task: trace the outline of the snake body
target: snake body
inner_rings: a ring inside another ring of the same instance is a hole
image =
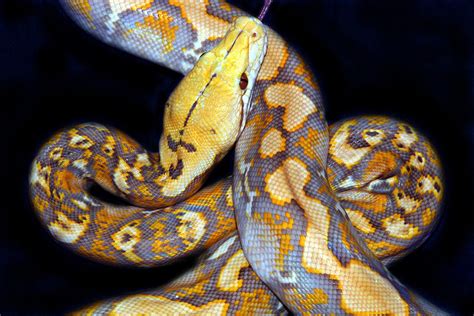
[[[223,1],[149,0],[62,0],[63,7],[79,25],[102,40],[126,51],[187,75],[166,105],[164,130],[158,154],[150,153],[121,132],[98,124],[83,124],[58,133],[41,150],[33,165],[30,179],[32,200],[39,217],[56,239],[75,251],[92,259],[111,264],[142,266],[156,266],[170,263],[181,257],[205,250],[198,265],[190,272],[165,287],[144,293],[108,300],[86,308],[82,312],[162,314],[284,314],[290,311],[297,314],[420,314],[441,312],[408,290],[391,275],[385,265],[407,254],[423,242],[438,220],[443,188],[439,159],[427,140],[407,124],[379,116],[349,119],[328,127],[318,86],[311,72],[299,56],[281,37],[243,12]],[[265,38],[266,53],[263,62],[257,62],[263,49],[252,50],[255,44],[242,45],[248,60],[230,63],[224,71],[214,64],[218,49],[221,45],[231,52],[238,38],[228,28],[246,29],[250,26],[249,37]],[[212,165],[222,157],[239,135],[233,176],[198,191]],[[91,180],[137,206],[118,206],[105,203],[87,192]],[[239,112],[235,120],[225,108],[222,117],[212,111],[194,112],[201,105],[219,106],[215,92],[221,100],[239,100],[238,104],[229,101],[231,112]],[[210,89],[218,68],[237,87],[231,92],[222,94],[222,84]],[[213,118],[218,123],[188,125],[190,108],[194,114]],[[215,144],[208,135],[217,135],[220,148]]]

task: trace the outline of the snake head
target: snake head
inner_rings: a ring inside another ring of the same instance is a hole
[[[233,23],[225,37],[217,47],[211,51],[215,53],[218,59],[223,61],[222,66],[219,71],[223,80],[221,83],[229,89],[229,93],[234,95],[230,103],[234,104],[233,111],[241,113],[239,131],[240,133],[245,126],[247,116],[251,109],[253,89],[265,55],[267,46],[267,38],[265,30],[260,20],[249,17],[240,17]]]
[[[215,47],[201,56],[193,68],[182,80],[171,96],[165,109],[164,130],[169,133],[172,139],[180,139],[184,142],[198,141],[206,147],[211,147],[222,153],[228,151],[235,142],[245,125],[246,119],[251,107],[252,92],[266,52],[267,38],[265,30],[261,22],[257,19],[249,17],[240,17],[232,23],[227,33]]]

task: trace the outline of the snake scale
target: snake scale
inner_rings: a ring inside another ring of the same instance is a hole
[[[386,117],[368,116],[344,120],[328,127],[318,84],[300,56],[276,33],[256,19],[221,0],[61,0],[63,8],[81,27],[108,44],[186,75],[165,105],[164,127],[158,153],[151,153],[120,131],[95,123],[76,126],[59,132],[44,145],[33,163],[30,177],[31,199],[41,221],[58,241],[79,254],[107,264],[149,267],[167,264],[186,256],[202,252],[198,265],[172,283],[158,289],[99,302],[78,312],[84,314],[240,314],[320,314],[411,315],[441,313],[437,308],[404,287],[387,270],[386,265],[409,253],[426,239],[439,218],[443,187],[440,162],[429,142],[409,125]],[[230,150],[236,140],[234,175],[201,189],[212,166]],[[129,201],[132,206],[108,204],[89,192],[91,182]]]

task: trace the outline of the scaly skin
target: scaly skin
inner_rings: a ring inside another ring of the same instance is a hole
[[[329,132],[325,119],[318,86],[302,60],[278,35],[267,28],[268,49],[253,92],[252,107],[236,149],[236,166],[233,179],[218,183],[173,206],[152,210],[135,207],[117,208],[95,199],[88,194],[85,179],[89,178],[137,205],[169,205],[151,194],[144,202],[130,192],[155,180],[158,175],[148,171],[139,154],[154,157],[124,135],[110,129],[95,125],[84,125],[59,134],[43,148],[33,166],[32,179],[32,199],[43,222],[58,239],[79,253],[107,263],[149,266],[168,263],[181,256],[211,247],[194,270],[166,287],[154,291],[100,303],[86,310],[127,313],[204,314],[273,314],[287,312],[280,301],[291,311],[298,314],[401,314],[434,313],[435,309],[411,293],[390,274],[384,265],[408,253],[425,239],[438,218],[442,189],[439,161],[427,141],[409,126],[382,117],[360,118],[337,123]],[[185,74],[189,72],[199,56],[217,44],[228,28],[231,18],[245,14],[225,3],[218,1],[120,1],[64,0],[63,4],[70,15],[83,27],[104,41]],[[117,190],[114,175],[125,170],[120,158],[127,162],[126,177],[120,182],[131,191]],[[240,243],[236,234],[232,211],[236,212]],[[176,201],[185,199],[181,191],[176,197]]]

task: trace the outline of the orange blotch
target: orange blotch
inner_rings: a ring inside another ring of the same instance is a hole
[[[82,191],[82,189],[79,182],[77,178],[71,171],[67,170],[60,170],[55,173],[54,187],[59,188],[69,193],[78,193]]]
[[[242,292],[240,295],[240,301],[238,305],[242,307],[234,314],[240,316],[266,314],[273,314],[274,310],[270,306],[270,301],[271,297],[268,291],[261,289],[257,289],[252,292]]]
[[[323,290],[319,288],[314,288],[313,293],[304,295],[304,298],[300,301],[303,306],[307,309],[312,309],[316,308],[316,305],[325,304],[327,304],[329,300],[328,299],[328,295]]]
[[[161,10],[156,12],[156,15],[149,15],[145,17],[143,22],[136,22],[135,26],[138,28],[150,28],[154,30],[159,34],[164,46],[164,53],[167,54],[173,50],[173,43],[176,36],[176,32],[179,28],[179,26],[170,26],[174,19],[167,11]]]
[[[303,150],[305,155],[312,159],[317,160],[319,164],[322,164],[321,158],[317,150],[322,144],[324,142],[324,138],[317,129],[309,128],[307,136],[305,137],[302,136],[295,144],[295,146],[300,146]]]
[[[363,181],[369,182],[378,178],[384,178],[394,171],[397,166],[397,163],[395,157],[392,153],[388,152],[378,152],[373,155],[372,159],[368,162],[367,167],[363,175]]]
[[[353,203],[357,206],[365,209],[370,210],[376,213],[380,213],[384,212],[387,208],[387,204],[389,201],[389,197],[384,194],[379,194],[371,193],[371,200],[365,200],[363,199],[351,201]]]

